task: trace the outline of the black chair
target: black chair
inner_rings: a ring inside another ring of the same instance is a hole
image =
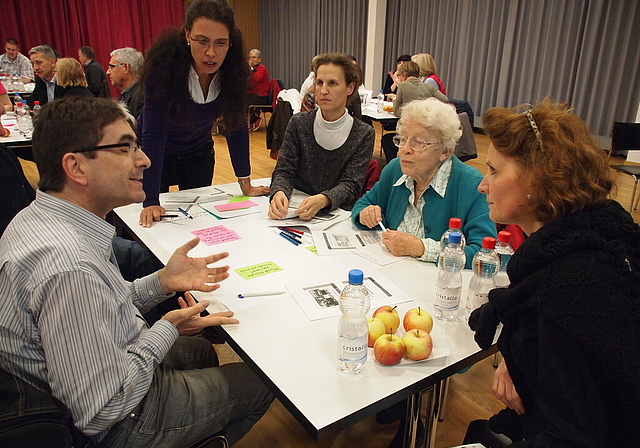
[[[253,104],[249,105],[249,113],[250,117],[255,111],[257,111],[262,114],[268,112],[272,114],[275,108],[278,94],[282,90],[284,85],[282,81],[274,78],[270,80],[269,104]],[[267,118],[266,124],[268,125],[269,120]]]
[[[470,423],[467,430],[463,443],[463,444],[480,443],[487,448],[505,448],[513,442],[509,438],[501,434],[496,434],[490,429],[488,420],[475,420]]]
[[[636,151],[640,150],[640,123],[631,123],[615,122],[612,133],[611,146],[609,158],[613,152],[626,151]],[[624,165],[611,165],[612,168],[622,173],[632,176],[634,180],[634,184],[629,211],[636,210],[640,199],[640,194],[634,205],[634,201],[640,177],[640,165]]]

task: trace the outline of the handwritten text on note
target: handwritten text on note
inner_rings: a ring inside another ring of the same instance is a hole
[[[248,280],[262,276],[283,270],[273,262],[271,261],[266,262],[237,269],[234,271],[246,280]]]
[[[208,246],[210,246],[242,239],[235,231],[229,229],[222,225],[211,227],[190,232],[195,236],[200,238],[202,242]]]

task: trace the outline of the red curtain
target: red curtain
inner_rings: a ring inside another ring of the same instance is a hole
[[[3,0],[0,22],[2,33],[2,55],[5,40],[10,37],[16,38],[20,44],[21,52],[27,56],[30,48],[45,43],[52,45],[63,57],[77,58],[78,48],[84,45],[92,47],[96,54],[96,59],[106,70],[112,50],[127,46],[134,47],[143,53],[164,28],[171,26],[181,26],[184,18],[184,0],[7,0]],[[112,88],[112,95],[117,96],[116,92]]]

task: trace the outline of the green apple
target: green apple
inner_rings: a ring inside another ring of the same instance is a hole
[[[433,319],[431,315],[426,311],[419,307],[408,310],[403,319],[403,326],[406,331],[417,329],[425,331],[428,333],[430,333],[433,327]]]
[[[395,306],[381,306],[373,313],[373,317],[379,318],[385,324],[386,333],[395,333],[399,327],[400,323],[400,318]]]
[[[379,318],[375,317],[367,318],[368,326],[368,347],[374,347],[375,342],[378,338],[386,333],[385,326],[383,322]]]
[[[406,350],[405,355],[408,359],[416,361],[427,359],[433,350],[433,342],[429,333],[425,331],[416,329],[413,329],[408,331],[403,335],[402,340],[404,343]]]
[[[405,353],[405,346],[401,338],[393,334],[385,334],[377,339],[374,345],[374,356],[377,361],[384,365],[392,365],[400,362]]]

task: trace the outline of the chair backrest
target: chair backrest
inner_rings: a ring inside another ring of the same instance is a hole
[[[271,101],[271,105],[273,110],[275,110],[277,99],[279,93],[282,89],[281,88],[282,81],[279,80],[274,78],[270,80],[270,90],[269,97]]]
[[[640,150],[640,123],[634,123],[614,122],[612,134],[611,147],[611,151],[636,150]]]
[[[0,236],[2,234],[9,223],[18,212],[30,204],[35,197],[35,192],[27,180],[21,166],[13,151],[0,143],[0,194],[4,207],[3,213],[0,217]]]
[[[73,425],[71,414],[64,404],[49,394],[39,390],[3,369],[0,368],[0,446],[6,447],[19,446],[28,447],[67,448],[74,447],[79,448],[87,445],[86,439]]]

